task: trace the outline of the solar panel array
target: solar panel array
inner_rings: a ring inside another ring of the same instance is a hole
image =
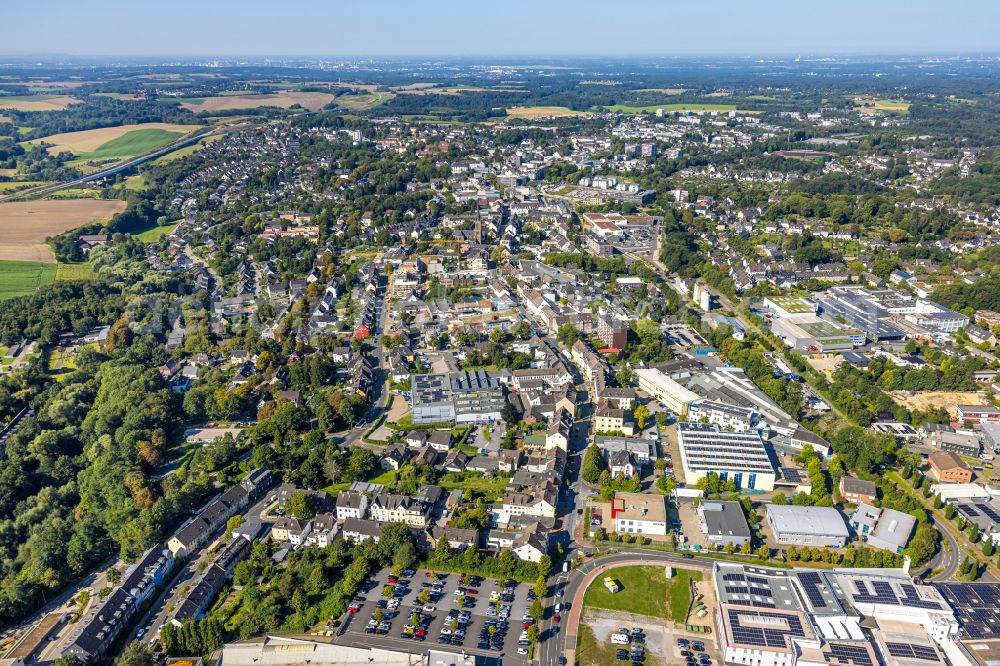
[[[730,608],[727,613],[735,642],[742,644],[761,647],[788,648],[787,636],[805,637],[800,619],[794,615],[748,610],[739,610]],[[788,629],[773,629],[754,626],[748,627],[741,625],[740,617],[749,615],[765,618],[777,618],[785,620],[788,625]]]
[[[923,645],[916,645],[907,643],[893,642],[886,642],[888,652],[892,656],[902,658],[913,658],[936,662],[940,661],[937,653],[932,647]]]
[[[802,476],[800,472],[797,468],[787,467],[781,467],[780,469],[782,477],[788,482],[797,484],[802,482]]]
[[[858,646],[838,643],[833,643],[828,646],[828,650],[823,652],[824,659],[831,664],[841,664],[853,666],[875,666],[871,654],[867,648]]]
[[[898,583],[902,595],[897,596],[888,582],[884,581],[867,581],[860,579],[854,579],[853,582],[857,592],[853,597],[854,603],[874,603],[892,605],[900,605],[909,607],[936,610],[942,609],[942,605],[938,601],[920,599],[915,586],[907,583]]]
[[[827,602],[823,596],[820,587],[822,580],[817,572],[806,572],[798,574],[798,578],[812,606],[817,609],[824,608],[828,606]]]
[[[932,586],[938,590],[954,609],[964,632],[972,639],[991,639],[1000,638],[1000,584],[994,583],[936,583]]]

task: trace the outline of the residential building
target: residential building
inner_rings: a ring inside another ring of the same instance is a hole
[[[873,482],[864,480],[845,475],[841,477],[838,488],[840,495],[845,502],[852,504],[873,504],[876,500],[877,485]]]
[[[944,483],[969,483],[972,479],[972,470],[957,456],[951,452],[944,451],[931,453],[928,460],[931,475],[938,481]]]
[[[369,510],[369,515],[372,520],[379,522],[401,522],[414,527],[425,528],[427,521],[428,507],[422,502],[407,496],[384,493],[379,493],[372,498]]]

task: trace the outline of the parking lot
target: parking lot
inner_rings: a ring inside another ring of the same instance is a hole
[[[507,582],[507,594],[495,579],[463,579],[460,574],[434,573],[422,570],[397,578],[385,568],[367,582],[355,603],[348,626],[336,642],[420,653],[429,649],[460,651],[471,654],[503,658],[504,664],[527,664],[527,644],[520,642],[524,628],[523,618],[531,604],[531,585]],[[383,591],[386,585],[393,585],[393,597],[387,600]],[[427,591],[427,602],[423,603],[418,598],[422,591]],[[380,623],[374,614],[381,610]]]

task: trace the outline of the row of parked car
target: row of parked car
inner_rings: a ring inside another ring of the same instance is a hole
[[[678,638],[676,642],[681,651],[681,656],[685,658],[687,666],[711,666],[712,663],[709,657],[705,652],[705,647],[703,642],[698,640],[692,640],[685,638]]]

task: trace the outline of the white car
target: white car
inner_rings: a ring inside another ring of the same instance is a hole
[[[517,649],[517,653],[521,655],[525,655],[529,652],[526,648],[520,647]]]
[[[436,607],[432,605],[424,605],[422,609],[424,613],[432,613],[436,611]]]

